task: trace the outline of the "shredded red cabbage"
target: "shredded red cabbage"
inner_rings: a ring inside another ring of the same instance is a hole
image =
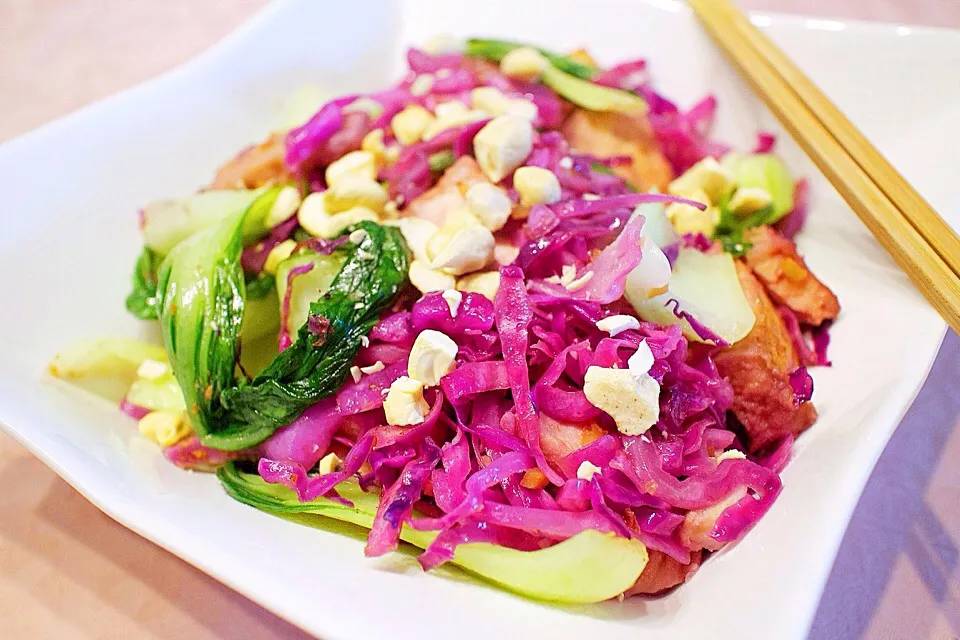
[[[794,404],[798,405],[811,399],[813,392],[813,380],[805,366],[800,366],[789,373],[789,382],[793,390],[794,398]]]
[[[740,444],[727,422],[734,391],[713,365],[712,354],[727,343],[671,298],[665,304],[709,345],[687,342],[680,327],[645,323],[611,337],[595,325],[602,317],[633,312],[622,300],[627,274],[640,263],[643,216],[632,214],[637,204],[682,202],[703,209],[707,205],[671,195],[633,192],[622,179],[603,169],[630,163],[630,157],[599,158],[573,151],[559,130],[571,105],[544,85],[507,78],[494,63],[457,54],[432,55],[413,48],[406,54],[411,73],[389,90],[369,95],[384,108],[374,117],[343,109],[355,96],[332,101],[287,136],[286,166],[318,188],[324,188],[322,169],[375,128],[383,128],[386,144],[397,144],[389,123],[397,112],[414,103],[430,109],[449,99],[470,103],[470,90],[479,85],[496,87],[510,98],[525,97],[537,106],[537,132],[527,164],[547,168],[558,177],[562,197],[558,202],[530,207],[524,220],[511,220],[495,237],[520,251],[512,265],[500,269],[499,289],[493,299],[465,291],[453,311],[440,292],[404,298],[373,327],[353,363],[352,375],[334,395],[316,404],[260,446],[258,470],[264,480],[293,488],[301,501],[323,496],[339,501],[336,485],[353,476],[364,490],[379,491],[379,502],[365,553],[377,556],[396,547],[403,525],[438,533],[418,559],[425,569],[450,561],[460,543],[488,542],[523,550],[538,549],[589,528],[632,537],[682,563],[739,538],[767,511],[780,490],[779,472],[789,457],[792,438],[784,438],[759,457],[717,459],[724,450]],[[685,112],[652,89],[643,59],[597,72],[594,82],[635,92],[647,99],[652,132],[677,175],[706,156],[720,157],[729,148],[708,138],[717,103],[710,95]],[[660,419],[645,435],[629,437],[619,432],[613,418],[589,402],[583,388],[589,367],[624,368],[643,342],[654,357],[649,373],[660,386]],[[458,345],[454,368],[423,393],[431,408],[420,424],[400,427],[386,423],[382,402],[392,383],[404,374],[415,338],[426,329],[443,332]],[[378,175],[401,210],[437,183],[428,158],[442,150],[456,158],[473,154],[473,139],[487,119],[449,128],[427,140],[400,147],[398,158]],[[810,330],[785,309],[780,310],[803,364],[789,375],[797,402],[809,400],[813,383],[805,367],[827,363],[828,323]],[[797,232],[807,212],[806,182],[796,186],[796,207],[777,225],[786,236]],[[346,447],[342,468],[326,475],[309,472],[329,447]],[[681,246],[707,251],[713,244],[700,234],[663,249],[672,262]],[[247,271],[259,272],[273,235],[244,256]],[[410,88],[418,74],[433,74],[427,95],[411,95]],[[290,281],[281,308],[281,349],[289,343],[287,327]],[[761,131],[756,150],[769,152],[775,137]],[[509,177],[502,185],[513,200],[519,197]],[[306,265],[290,271],[289,280],[311,268]],[[220,452],[200,452],[212,459]]]
[[[462,292],[460,302],[456,309],[456,315],[451,314],[450,306],[439,291],[426,294],[413,304],[411,316],[412,328],[417,333],[425,329],[434,329],[451,335],[466,334],[475,334],[490,330],[494,323],[494,306],[489,299],[479,293],[469,292]]]
[[[322,146],[334,136],[342,127],[344,120],[342,108],[356,99],[357,95],[349,95],[330,101],[304,124],[291,130],[287,135],[284,162],[287,166],[296,173],[300,171],[302,165],[312,158]]]
[[[813,366],[819,364],[817,355],[811,347],[803,333],[800,323],[795,313],[788,307],[781,305],[777,309],[783,321],[794,347],[801,365],[806,366]]]
[[[526,290],[522,271],[516,267],[506,267],[501,270],[500,285],[494,302],[496,323],[513,397],[515,411],[521,438],[533,452],[538,466],[550,481],[559,486],[563,485],[563,479],[547,464],[541,449],[538,423],[530,389],[529,372],[526,354],[528,345],[528,329],[533,317],[533,311]]]
[[[688,311],[679,309],[680,303],[677,299],[671,298],[666,301],[665,306],[669,307],[672,305],[671,311],[676,317],[687,321],[692,329],[701,339],[710,341],[717,346],[727,346],[728,344],[725,340],[697,319]]]
[[[138,420],[150,413],[150,409],[129,402],[125,396],[119,403],[119,410],[129,416],[137,420]]]
[[[241,254],[241,266],[246,273],[254,275],[258,274],[263,270],[263,266],[271,250],[282,241],[286,240],[297,226],[297,218],[294,216],[280,223],[271,229],[265,238],[250,246],[244,248]]]
[[[454,69],[460,66],[463,61],[463,55],[455,53],[436,55],[429,54],[419,49],[411,48],[407,52],[407,61],[411,71],[418,74],[433,73],[442,69]]]
[[[827,352],[830,341],[829,329],[832,324],[832,320],[827,320],[819,326],[812,329],[812,339],[817,360],[816,364],[822,366],[831,366],[831,362],[828,357]]]
[[[760,154],[763,153],[768,153],[772,151],[776,142],[776,136],[772,132],[766,131],[759,131],[757,134],[757,139],[754,147],[752,153]]]
[[[600,85],[629,90],[633,90],[637,87],[645,84],[650,80],[646,71],[647,64],[645,59],[638,59],[623,62],[598,73],[592,78],[593,82]]]
[[[320,401],[306,410],[290,424],[279,429],[259,446],[262,457],[281,460],[289,460],[309,469],[325,454],[335,433],[341,424],[343,417],[338,410],[336,399],[332,397]]]
[[[711,127],[716,106],[715,96],[708,96],[694,106],[686,113],[681,112],[673,103],[657,93],[648,84],[635,89],[647,102],[649,107],[648,116],[651,126],[661,146],[661,150],[671,165],[676,175],[679,175],[704,158],[709,156],[719,158],[730,150],[729,146],[711,140],[708,136]]]

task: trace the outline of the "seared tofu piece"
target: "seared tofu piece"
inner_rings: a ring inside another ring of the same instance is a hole
[[[593,422],[581,425],[563,424],[544,414],[540,415],[540,445],[546,460],[555,467],[559,467],[562,459],[567,455],[587,445],[598,438],[604,435],[606,431]]]
[[[633,586],[625,592],[624,596],[643,595],[655,595],[660,594],[684,582],[699,568],[702,558],[702,552],[695,552],[691,554],[691,563],[683,564],[662,552],[656,550],[648,549],[649,558],[647,565]]]
[[[278,132],[270,135],[263,141],[242,151],[219,169],[210,188],[215,189],[255,188],[265,185],[289,181],[293,178],[284,164],[286,132]],[[311,157],[301,164],[301,170],[305,171],[316,167],[320,168],[325,167],[349,152],[359,149],[362,139],[369,127],[369,115],[361,112],[352,112],[344,115],[340,129],[314,151]]]
[[[796,435],[810,426],[816,419],[816,411],[810,402],[796,402],[788,375],[799,366],[798,357],[782,319],[762,286],[746,264],[737,260],[737,273],[744,292],[756,316],[754,328],[743,340],[719,350],[713,358],[721,375],[728,379],[734,390],[733,413],[743,425],[746,432],[750,451],[756,452],[790,434]]]
[[[727,543],[718,541],[710,535],[723,512],[745,496],[748,492],[744,486],[734,491],[729,495],[715,504],[705,508],[688,511],[685,515],[684,520],[679,529],[679,535],[681,543],[688,548],[704,549],[714,551],[721,549]]]
[[[470,156],[462,156],[446,169],[443,175],[434,186],[410,202],[406,210],[406,215],[428,219],[439,226],[443,226],[447,214],[452,211],[466,204],[464,194],[469,187],[478,182],[488,182],[474,158]]]
[[[574,150],[600,157],[627,156],[631,158],[631,164],[612,168],[615,173],[629,182],[641,192],[655,187],[664,192],[673,177],[670,165],[661,152],[646,116],[614,113],[592,112],[576,108],[565,121],[562,128],[563,133]]]
[[[764,285],[773,299],[791,309],[802,323],[819,325],[826,320],[835,318],[839,311],[839,303],[834,293],[813,275],[798,252],[794,243],[769,226],[751,228],[745,235],[745,239],[752,245],[745,255],[746,262]]]
[[[289,175],[283,163],[285,150],[284,133],[275,133],[259,143],[243,150],[235,157],[220,167],[211,185],[211,189],[253,189],[269,183],[275,183],[289,179]]]

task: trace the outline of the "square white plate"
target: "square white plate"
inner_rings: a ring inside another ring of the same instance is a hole
[[[0,236],[0,334],[0,418],[12,434],[112,517],[302,627],[326,638],[411,637],[504,638],[798,638],[804,636],[852,509],[873,464],[921,384],[945,327],[789,139],[779,146],[795,172],[811,176],[814,208],[800,243],[815,271],[839,294],[844,312],[833,333],[833,368],[815,372],[820,422],[801,438],[784,477],[785,489],[770,513],[734,548],[710,560],[690,583],[664,599],[567,608],[536,604],[483,585],[451,570],[424,575],[407,554],[366,560],[358,537],[300,526],[230,501],[212,476],[177,471],[113,407],[44,377],[44,366],[55,350],[83,336],[149,334],[149,328],[124,313],[122,302],[139,242],[135,211],[152,198],[188,192],[209,179],[218,163],[274,126],[285,98],[306,80],[320,82],[335,92],[381,88],[400,72],[403,47],[439,32],[504,36],[563,49],[585,44],[603,61],[646,55],[663,92],[687,105],[710,90],[720,98],[717,136],[747,147],[756,128],[780,129],[701,33],[685,6],[669,0],[534,3],[509,0],[477,2],[303,2],[276,3],[223,43],[177,71],[84,110],[0,147],[0,175],[5,176]],[[952,32],[761,16],[757,18],[924,193],[949,216],[957,181],[949,159],[960,144],[960,86],[951,70],[960,69],[960,36]]]

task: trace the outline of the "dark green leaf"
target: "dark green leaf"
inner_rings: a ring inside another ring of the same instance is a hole
[[[510,51],[516,48],[529,45],[521,43],[492,39],[472,38],[467,40],[465,50],[466,55],[485,58],[493,61],[498,62]],[[578,78],[587,79],[591,78],[597,71],[595,67],[579,62],[568,57],[539,47],[534,47],[557,68]]]
[[[743,255],[751,247],[750,243],[744,240],[744,231],[752,227],[768,223],[772,213],[772,207],[768,207],[741,218],[734,214],[729,207],[730,196],[726,195],[716,205],[720,212],[720,220],[715,231],[714,238],[720,241],[724,250],[736,257]]]
[[[452,165],[455,159],[452,151],[448,149],[439,151],[429,156],[428,163],[430,170],[434,172],[440,172]]]
[[[252,279],[247,280],[245,285],[246,293],[246,299],[261,299],[267,296],[273,289],[275,285],[275,281],[274,277],[264,272],[259,274]]]
[[[742,239],[742,233],[739,237],[729,236],[721,236],[719,237],[722,247],[725,252],[729,253],[734,257],[740,257],[749,250],[752,245]]]
[[[147,247],[144,247],[136,262],[132,277],[132,288],[125,301],[127,310],[140,319],[151,320],[158,318],[157,299],[157,272],[161,259],[156,253]]]
[[[300,328],[296,341],[281,353],[250,384],[226,390],[222,395],[221,402],[228,415],[218,426],[213,446],[230,449],[242,448],[254,444],[281,425],[286,424],[311,404],[335,391],[345,379],[362,338],[378,320],[380,313],[394,301],[405,281],[409,258],[402,236],[396,228],[381,226],[371,222],[362,222],[354,227],[366,231],[364,238],[350,249],[344,265],[326,293],[311,305],[308,321]]]

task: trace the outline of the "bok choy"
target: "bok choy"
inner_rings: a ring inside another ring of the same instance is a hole
[[[522,551],[483,542],[458,544],[452,562],[470,572],[516,593],[540,600],[576,604],[600,602],[627,591],[636,581],[648,562],[648,553],[644,544],[637,540],[588,529],[552,546],[534,551]],[[255,473],[245,473],[233,462],[227,462],[216,471],[227,493],[236,500],[268,512],[283,515],[305,514],[300,518],[322,516],[368,528],[373,524],[378,502],[377,494],[363,492],[354,481],[341,482],[337,487],[338,494],[351,502],[350,506],[321,497],[301,503],[292,490],[282,485],[268,483]],[[437,531],[420,531],[404,525],[400,533],[401,540],[425,549],[436,535]]]
[[[240,256],[245,225],[245,214],[237,214],[180,242],[164,260],[159,273],[160,318],[164,342],[175,375],[181,387],[195,431],[204,445],[225,450],[243,449],[261,442],[279,427],[288,423],[309,405],[340,387],[363,337],[376,322],[380,312],[392,303],[405,281],[408,265],[407,249],[399,230],[364,221],[355,226],[364,232],[357,242],[344,244],[345,260],[329,289],[310,304],[308,317],[292,345],[280,353],[252,380],[236,376],[240,334],[246,299]]]

